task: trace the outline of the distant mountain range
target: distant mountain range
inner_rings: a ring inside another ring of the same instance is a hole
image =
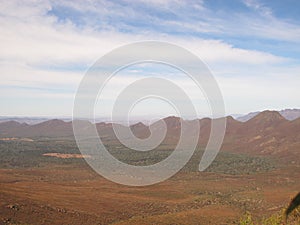
[[[72,117],[60,117],[56,118],[50,117],[25,117],[17,116],[13,117],[7,116],[0,116],[0,123],[11,121],[15,121],[21,123],[25,123],[31,125],[33,125],[48,121],[49,120],[57,119],[61,120],[65,122],[69,122],[72,121]],[[300,109],[285,109],[277,112],[281,113],[280,114],[288,120],[293,120],[299,118],[300,118]],[[252,118],[261,112],[262,111],[258,111],[256,112],[251,112],[245,115],[239,114],[233,114],[229,116],[231,116],[237,120],[243,122],[245,122]],[[142,122],[149,125],[149,121],[156,121],[160,119],[157,117],[152,116],[151,119],[152,120],[146,119],[144,115],[143,117],[137,117],[130,121],[130,124],[134,124],[140,122]],[[97,118],[94,120],[98,123],[103,122],[111,122],[111,119],[107,117],[103,117],[101,118]],[[116,122],[122,124],[122,121]]]
[[[22,117],[18,116],[14,117],[4,116],[0,116],[0,123],[5,122],[12,121],[16,121],[16,122],[29,124],[31,125],[41,123],[52,119],[54,118],[46,117]],[[60,120],[67,121],[65,122],[70,121],[73,119],[66,117],[64,118],[60,118]]]
[[[25,123],[31,125],[39,124],[40,123],[51,120],[56,119],[62,120],[63,121],[68,122],[72,121],[72,118],[70,117],[60,117],[56,118],[50,117],[25,117],[17,116],[13,117],[7,116],[0,116],[0,123],[12,121],[15,121],[21,123]],[[137,117],[130,121],[131,125],[132,124],[140,122],[149,123],[149,121],[158,120],[160,120],[158,118],[149,120],[144,117]],[[96,118],[95,121],[98,122],[107,122],[111,121],[111,118],[107,117],[104,117],[100,118]],[[120,123],[122,123],[122,121],[117,121]]]
[[[283,109],[285,110],[278,111],[282,116],[288,120],[294,120],[300,117],[300,109]],[[243,122],[245,122],[252,118],[260,113],[260,111],[256,111],[258,112],[252,112],[246,115],[236,117],[237,120]]]
[[[282,116],[282,112],[272,111],[263,111],[253,116],[245,122],[241,122],[230,116],[226,117],[227,121],[227,125],[225,137],[222,148],[224,151],[239,152],[257,155],[267,155],[279,157],[293,161],[300,161],[300,118],[292,120],[288,120]],[[7,140],[7,138],[36,138],[40,137],[53,138],[73,138],[73,134],[72,121],[66,122],[62,120],[54,119],[32,125],[25,123],[21,123],[14,121],[9,121],[0,123],[0,140]],[[169,146],[175,146],[180,136],[181,126],[181,118],[172,116],[163,119],[167,127],[167,133],[163,143]],[[99,135],[105,142],[110,143],[118,141],[115,136],[113,129],[112,123],[101,122],[96,124]],[[211,122],[210,118],[198,119],[201,127],[199,141],[199,146],[205,147],[207,143],[210,134]],[[140,122],[130,126],[131,130],[137,137],[142,138],[148,137],[150,133],[149,126]],[[192,120],[187,123],[191,124],[197,120]],[[151,125],[155,127],[157,122]],[[116,124],[119,127],[124,125]]]

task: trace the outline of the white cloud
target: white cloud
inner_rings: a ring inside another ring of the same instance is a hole
[[[88,27],[84,28],[79,28],[70,22],[61,23],[55,18],[46,14],[47,10],[51,8],[48,4],[36,4],[31,3],[22,5],[18,2],[13,5],[13,1],[9,1],[9,4],[4,4],[5,12],[5,16],[0,17],[0,40],[1,46],[0,59],[9,60],[13,62],[18,61],[30,64],[65,64],[80,63],[84,65],[88,65],[100,56],[119,45],[134,41],[154,39],[169,41],[176,43],[188,48],[197,54],[202,58],[210,62],[217,61],[225,61],[241,63],[277,63],[283,59],[268,53],[248,50],[236,48],[222,41],[208,40],[204,40],[199,38],[164,35],[153,32],[146,35],[140,34],[126,34],[118,32],[96,31]],[[17,12],[13,12],[17,6],[19,7]],[[19,15],[17,18],[12,16],[13,14]],[[32,7],[32,5],[38,5],[38,7]],[[29,18],[24,20],[22,17]]]
[[[272,16],[272,11],[267,7],[263,5],[259,2],[255,0],[244,0],[245,5],[254,10],[260,13],[261,15],[269,17],[270,16]]]
[[[61,20],[53,15],[47,14],[54,4],[60,4],[84,12],[101,12],[101,17],[105,21],[105,16],[111,14],[110,8],[114,9],[113,13],[123,17],[135,18],[142,15],[127,7],[124,11],[115,3],[108,1],[90,1],[85,4],[75,1],[65,1],[57,3],[35,0],[24,2],[16,1],[4,1],[0,3],[2,11],[0,17],[0,86],[5,87],[1,91],[2,98],[20,95],[23,99],[40,98],[63,98],[72,100],[77,87],[84,73],[84,69],[91,65],[98,58],[118,46],[135,41],[154,39],[174,43],[186,48],[204,60],[217,75],[228,102],[234,106],[234,101],[228,100],[236,96],[250,99],[259,98],[258,94],[250,96],[251,88],[255,93],[271,93],[273,88],[282,90],[277,92],[282,94],[276,98],[290,98],[293,92],[297,97],[296,86],[297,82],[284,82],[275,76],[284,76],[296,78],[294,74],[299,74],[300,69],[288,70],[284,63],[288,63],[290,59],[279,56],[266,52],[239,48],[222,40],[209,40],[189,35],[183,36],[163,33],[154,29],[147,32],[129,33],[119,32],[115,26],[110,29],[98,30],[92,25],[88,23],[83,26],[78,26],[69,20]],[[251,1],[246,1],[247,5],[261,12],[261,17],[255,18],[241,17],[238,22],[249,26],[242,30],[236,24],[232,24],[230,32],[242,33],[287,40],[300,40],[300,30],[298,26],[276,19],[268,9]],[[172,26],[183,29],[207,33],[224,33],[224,27],[229,26],[226,22],[219,24],[221,18],[209,18],[205,21],[199,21],[195,24],[188,21],[181,22],[150,17],[159,23],[166,26]],[[108,99],[120,90],[120,85],[132,80],[129,76],[115,80],[105,98]],[[158,3],[163,6],[175,4],[171,9],[175,14],[180,15],[180,11],[176,11],[176,5],[187,3],[176,1],[170,1],[142,0],[156,7]],[[178,84],[183,85],[190,93],[193,99],[199,100],[199,93],[188,80],[175,80]],[[261,74],[262,69],[268,72],[269,76],[264,79],[254,79],[246,80],[251,76],[255,77],[266,76]],[[202,4],[198,4],[198,10],[203,10],[206,14],[211,16]],[[23,88],[32,88],[32,90],[22,90],[20,94],[16,91],[18,87]],[[265,99],[273,98],[270,94]],[[80,66],[80,70],[72,69]],[[251,68],[251,75],[248,69]],[[235,84],[231,86],[233,80]],[[266,21],[262,20],[267,17]]]
[[[63,71],[55,71],[38,69],[30,67],[25,64],[11,63],[12,62],[6,63],[1,62],[0,65],[1,78],[0,83],[1,86],[9,86],[24,87],[28,88],[32,87],[33,88],[37,87],[41,88],[45,88],[49,87],[58,88],[58,87],[70,89],[71,88],[76,88],[80,81],[84,73],[77,72]]]

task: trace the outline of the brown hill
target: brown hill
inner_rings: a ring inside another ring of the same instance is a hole
[[[150,133],[149,127],[141,122],[135,124],[130,126],[130,128],[135,136],[139,138],[144,139],[148,137],[149,137]]]
[[[3,132],[4,128],[2,128],[0,132],[1,137],[62,137],[71,136],[73,135],[72,124],[71,122],[65,122],[61,120],[54,119],[48,121],[33,125],[21,124],[17,122],[12,122],[1,123],[0,125],[1,127],[6,127],[6,133],[4,130]],[[8,124],[9,123],[9,126],[5,126]]]
[[[31,126],[25,123],[21,123],[14,121],[9,121],[7,122],[0,123],[0,136],[3,137],[15,137],[15,135],[19,130],[26,129]]]
[[[296,156],[299,158],[300,139],[299,134],[300,128],[300,124],[298,120],[290,121],[286,120],[281,114],[275,111],[264,111],[254,117],[246,122],[242,123],[235,127],[231,133],[227,132],[223,146],[223,149],[236,152],[241,152],[259,155],[275,155],[284,158],[292,158]]]
[[[274,129],[283,123],[287,123],[287,120],[277,112],[275,111],[265,111],[260,113],[251,119],[244,123],[242,127],[243,129],[238,131],[247,134],[245,135],[261,134],[263,133]]]

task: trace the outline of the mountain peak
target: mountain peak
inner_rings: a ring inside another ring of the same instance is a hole
[[[45,124],[50,125],[58,125],[67,123],[62,120],[58,119],[53,119],[40,123],[41,124],[47,125]]]
[[[298,118],[300,118],[300,109],[286,109],[278,111],[285,119],[290,120],[294,120]],[[261,113],[262,112],[256,111],[258,112],[252,112],[242,116],[237,117],[237,120],[243,122],[245,122],[251,119]],[[270,112],[274,112],[275,111],[265,110],[267,111],[262,111],[266,113]]]
[[[277,111],[273,111],[267,110],[258,114],[252,118],[248,121],[246,122],[253,123],[251,122],[267,124],[272,123],[276,123],[286,121],[286,119]]]
[[[232,117],[234,116],[226,116],[227,123],[228,121],[231,122],[239,122],[237,120]]]
[[[130,127],[134,128],[132,127],[147,127],[144,123],[140,122],[139,122],[137,123],[136,123],[130,126]]]
[[[166,124],[168,128],[171,127],[175,128],[181,126],[181,118],[179,117],[174,116],[170,116],[168,117],[167,117],[163,119]]]

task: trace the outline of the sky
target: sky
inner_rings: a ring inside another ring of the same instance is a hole
[[[81,80],[89,68],[102,56],[116,48],[134,42],[148,40],[165,41],[185,48],[199,57],[208,67],[217,81],[223,96],[227,114],[239,114],[268,109],[278,110],[288,108],[299,108],[300,87],[300,0],[268,0],[206,0],[190,1],[173,0],[107,1],[103,0],[65,1],[30,0],[26,1],[12,0],[8,1],[0,0],[0,96],[1,116],[49,116],[53,117],[72,116],[74,97]],[[116,96],[128,85],[142,77],[153,76],[167,77],[187,92],[194,104],[200,117],[209,113],[209,108],[205,100],[205,96],[185,75],[167,66],[150,64],[134,66],[118,73],[108,84],[100,98],[95,110],[98,117],[109,117]],[[173,114],[176,110],[161,100],[146,99],[133,109],[133,116],[151,116]]]

